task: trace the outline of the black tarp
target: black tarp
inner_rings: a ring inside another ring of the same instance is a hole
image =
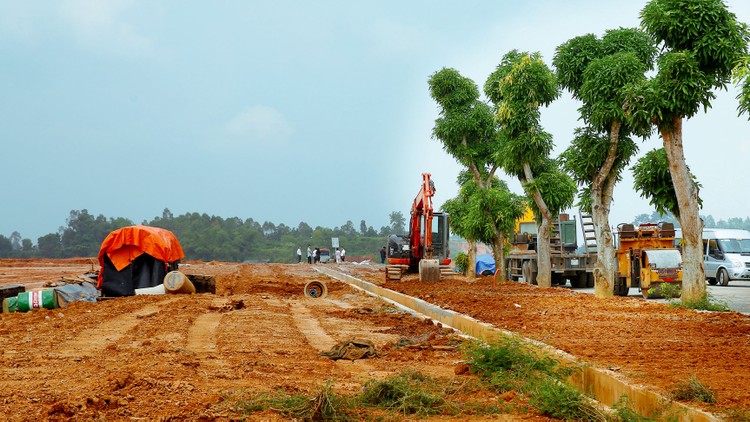
[[[103,296],[129,296],[135,294],[135,289],[153,287],[163,283],[163,279],[169,270],[165,262],[157,259],[148,254],[144,253],[134,259],[131,263],[120,271],[117,270],[110,260],[108,256],[104,256],[103,278],[107,281],[101,286]]]

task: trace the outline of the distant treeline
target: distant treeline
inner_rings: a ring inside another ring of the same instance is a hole
[[[392,212],[389,216],[391,225],[382,227],[377,231],[362,219],[357,229],[350,220],[340,227],[328,228],[318,226],[314,228],[302,221],[295,228],[266,221],[262,224],[250,218],[243,220],[237,217],[224,218],[205,214],[191,213],[175,216],[166,208],[160,216],[140,224],[168,229],[176,235],[184,250],[187,259],[192,260],[242,262],[274,262],[287,263],[296,261],[296,248],[301,247],[305,259],[307,244],[312,247],[331,248],[331,238],[337,237],[341,246],[345,248],[349,257],[366,256],[379,260],[379,250],[384,244],[389,233],[404,233],[406,221],[401,212]],[[16,231],[8,237],[0,234],[0,258],[61,258],[97,256],[102,242],[109,233],[120,228],[135,224],[127,218],[107,218],[101,215],[95,217],[84,209],[71,211],[66,226],[60,228],[58,232],[39,237],[36,244]],[[705,227],[750,229],[750,217],[715,221],[713,216],[703,216]],[[674,216],[653,214],[640,214],[634,219],[633,224],[666,221],[679,226]]]
[[[259,223],[250,218],[245,220],[236,217],[226,218],[196,213],[187,213],[176,217],[166,208],[161,216],[140,224],[163,228],[171,231],[177,236],[188,260],[243,262],[296,262],[296,250],[300,246],[305,260],[307,244],[312,247],[331,248],[332,237],[338,238],[340,246],[345,248],[348,257],[363,256],[379,257],[379,249],[385,245],[386,237],[389,233],[404,231],[405,219],[399,211],[390,214],[391,226],[382,226],[378,232],[363,220],[357,229],[351,221],[332,229],[318,226],[314,228],[302,221],[296,228],[270,222]],[[8,238],[0,234],[0,258],[60,258],[97,256],[102,242],[109,233],[120,228],[135,224],[127,218],[107,218],[101,215],[95,217],[84,209],[71,211],[66,226],[60,228],[57,233],[52,233],[39,237],[36,244],[15,231]]]
[[[734,229],[739,229],[750,230],[750,217],[742,218],[738,217],[730,218],[726,220],[720,220],[716,221],[713,216],[709,215],[701,217],[704,223],[704,227],[709,228]],[[678,228],[680,225],[676,218],[672,214],[662,215],[655,211],[650,214],[641,214],[635,217],[633,224],[667,222],[672,222]]]

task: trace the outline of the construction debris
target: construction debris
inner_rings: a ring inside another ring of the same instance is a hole
[[[371,341],[359,339],[351,339],[339,343],[332,347],[330,351],[326,352],[321,352],[320,355],[333,360],[344,359],[353,361],[358,359],[362,359],[376,356],[375,346]]]

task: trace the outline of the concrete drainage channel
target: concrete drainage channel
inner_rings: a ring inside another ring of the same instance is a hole
[[[665,397],[638,386],[630,385],[616,378],[615,374],[609,371],[584,365],[583,370],[570,378],[571,383],[580,390],[606,406],[611,406],[618,402],[623,395],[627,396],[633,410],[643,415],[666,413],[680,421],[721,421],[717,417],[707,412],[672,401]],[[337,280],[344,282],[396,305],[410,312],[423,315],[470,336],[489,343],[502,336],[517,336],[517,334],[496,328],[490,324],[484,323],[473,318],[453,311],[444,309],[419,299],[378,286],[332,269],[317,266],[315,270]],[[550,346],[530,339],[525,340],[558,356],[565,362],[580,364],[578,360],[573,356]]]

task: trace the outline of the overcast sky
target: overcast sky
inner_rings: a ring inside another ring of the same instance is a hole
[[[573,37],[592,32],[600,37],[606,29],[637,26],[645,0],[498,1],[262,1],[0,0],[0,166],[3,178],[0,205],[0,233],[8,237],[14,230],[32,241],[63,226],[71,210],[87,209],[91,214],[128,218],[137,223],[160,215],[165,207],[175,215],[191,212],[288,224],[332,227],[363,220],[377,229],[388,224],[388,213],[398,210],[407,215],[424,171],[432,173],[437,189],[436,206],[457,193],[456,177],[460,168],[430,135],[438,110],[428,91],[427,78],[443,67],[453,67],[482,86],[503,55],[511,49],[540,52],[549,65],[556,46]],[[702,184],[703,210],[718,219],[750,216],[750,197],[745,176],[750,148],[747,117],[737,117],[734,88],[720,93],[712,108],[684,125],[685,151],[689,166]],[[554,135],[556,155],[568,146],[577,123],[577,104],[566,94],[543,113],[543,124]],[[617,187],[610,221],[614,226],[653,209],[633,191],[629,173]],[[729,7],[743,22],[750,22],[750,1],[728,0]],[[656,137],[640,145],[642,154],[661,145]],[[502,174],[515,192],[522,193],[519,183]]]

